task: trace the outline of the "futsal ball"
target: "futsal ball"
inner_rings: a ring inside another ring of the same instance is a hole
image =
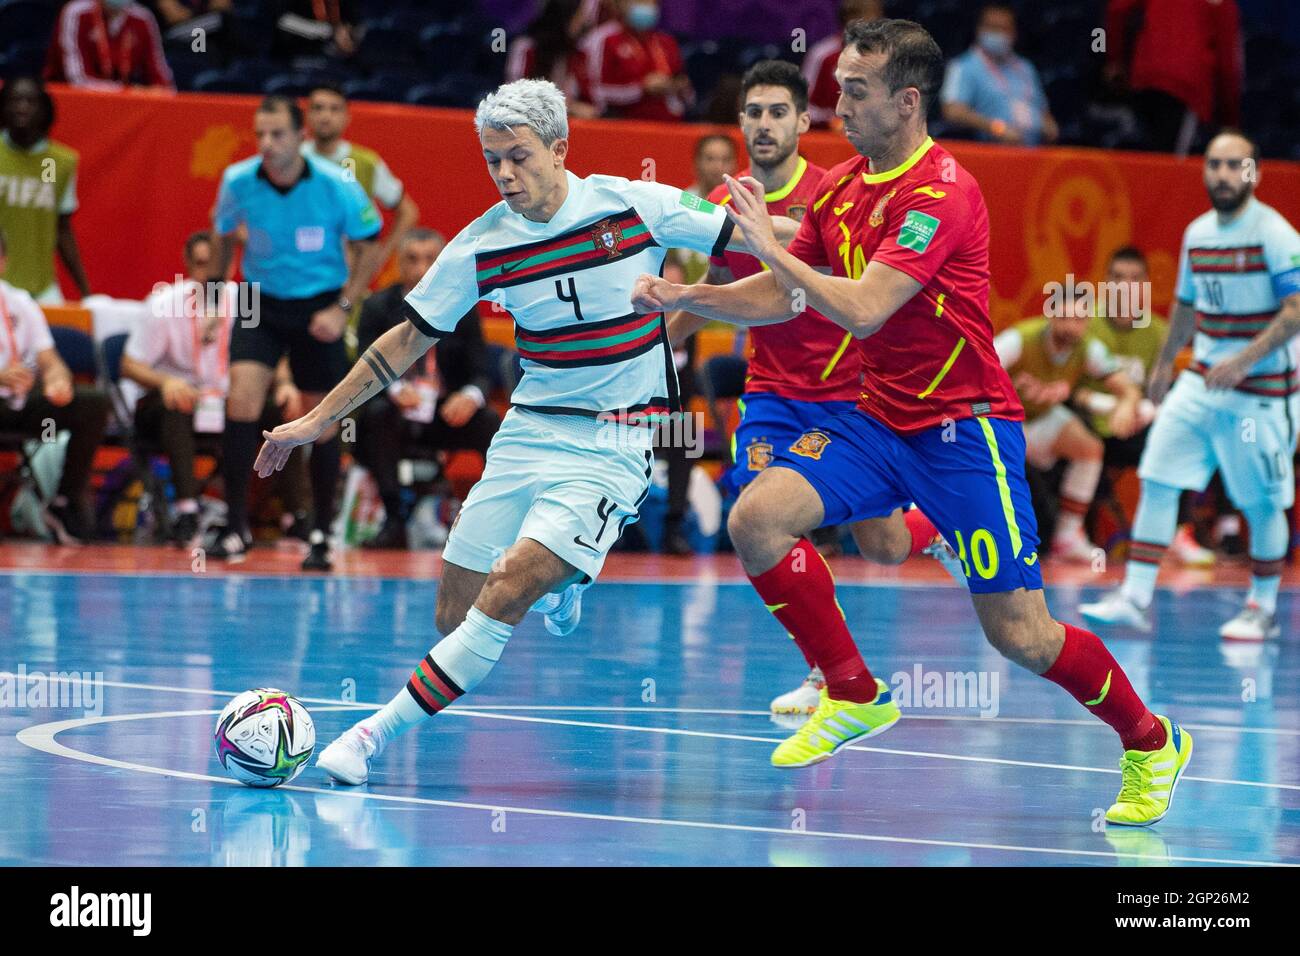
[[[315,736],[314,724],[308,711],[297,699],[278,689],[260,688],[242,692],[228,704],[219,716],[214,733],[214,747],[218,761],[233,778],[248,786],[262,788],[277,787],[292,780],[302,771],[314,750]]]

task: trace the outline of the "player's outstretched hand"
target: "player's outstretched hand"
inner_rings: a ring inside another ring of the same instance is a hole
[[[780,248],[771,217],[767,209],[764,186],[754,178],[748,176],[738,179],[726,174],[724,178],[732,199],[724,208],[742,234],[751,253],[761,259],[773,248]]]
[[[266,440],[255,461],[254,468],[259,477],[265,478],[278,471],[285,465],[294,447],[311,443],[325,430],[312,416],[308,415],[278,426],[272,431],[263,431]]]
[[[642,273],[635,281],[631,297],[631,303],[635,311],[642,314],[671,311],[676,305],[673,295],[676,285],[660,277]]]

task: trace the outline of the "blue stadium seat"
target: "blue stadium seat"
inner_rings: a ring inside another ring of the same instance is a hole
[[[10,42],[22,42],[40,46],[43,50],[47,49],[59,11],[58,6],[38,0],[0,0],[0,37]]]
[[[211,92],[249,94],[255,94],[262,91],[260,78],[234,68],[226,68],[203,71],[193,78],[188,88],[195,92]]]
[[[74,376],[81,375],[97,377],[99,370],[96,358],[95,344],[91,336],[75,328],[54,325],[50,330],[57,352]]]

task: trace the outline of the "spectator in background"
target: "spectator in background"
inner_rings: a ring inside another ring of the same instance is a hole
[[[1095,312],[1087,332],[1106,345],[1119,364],[1120,369],[1136,387],[1142,390],[1168,333],[1168,322],[1151,309],[1148,266],[1145,255],[1137,247],[1125,246],[1114,251],[1109,260],[1103,294],[1098,295]],[[1098,392],[1096,383],[1086,379],[1075,392],[1073,403],[1090,415],[1089,426],[1104,442],[1104,469],[1099,494],[1109,494],[1113,474],[1138,465],[1156,409],[1144,396],[1138,407],[1138,432],[1127,438],[1114,436],[1108,421],[1116,403],[1114,396]],[[1184,516],[1169,552],[1185,565],[1204,566],[1214,563],[1214,553],[1198,543],[1193,532],[1185,493],[1182,499]]]
[[[174,89],[174,81],[164,55],[157,21],[147,8],[130,0],[72,0],[60,12],[53,34],[45,68],[45,79],[96,89],[115,90],[129,85],[154,86]]]
[[[211,56],[214,61],[224,65],[227,61],[234,45],[232,17],[233,0],[156,0],[154,6],[163,34],[164,50],[170,52],[193,50],[195,30],[203,31],[204,53]]]
[[[71,220],[78,207],[76,187],[79,154],[48,136],[55,117],[53,101],[37,77],[14,77],[0,91],[0,225],[10,237],[13,247],[9,260],[8,281],[49,305],[64,301],[56,276],[54,257],[56,249],[83,298],[91,294]]]
[[[655,29],[659,19],[659,0],[617,0],[618,19],[603,24],[591,33],[586,49],[597,106],[606,114],[620,118],[667,121],[681,121],[694,99],[694,92],[684,71],[683,62],[676,40],[668,33]]]
[[[70,371],[58,354],[44,315],[30,294],[0,279],[0,430],[21,432],[35,438],[46,436],[47,422],[71,433],[56,497],[49,504],[43,517],[59,544],[70,544],[89,537],[94,526],[85,500],[94,455],[103,438],[110,407],[107,396],[98,390],[74,384]],[[0,228],[0,277],[6,273],[7,239]]]
[[[312,155],[339,165],[348,170],[376,204],[394,213],[393,223],[386,238],[381,241],[382,261],[386,263],[396,247],[398,238],[418,222],[419,209],[381,157],[371,149],[348,142],[342,138],[350,121],[347,101],[340,87],[329,84],[319,84],[310,91],[308,98],[307,123],[310,137],[303,142],[303,155]]]
[[[554,83],[565,95],[568,111],[571,116],[590,118],[599,114],[593,102],[586,53],[581,47],[583,37],[589,28],[593,12],[587,0],[547,0],[524,34],[515,37],[509,45],[505,81],[510,82],[524,78],[547,79]]]
[[[358,20],[357,0],[278,0],[275,6],[275,29],[271,52],[272,57],[300,65],[296,61],[302,60],[319,62],[327,58],[348,58],[355,54],[359,40],[354,27]]]
[[[1015,53],[1016,27],[1015,14],[1008,5],[986,4],[980,11],[974,45],[949,63],[940,98],[943,118],[954,126],[972,131],[979,139],[1013,144],[1034,145],[1056,142],[1059,131],[1048,105],[1038,74],[1032,63]]]
[[[384,524],[369,546],[380,548],[406,548],[406,514],[402,501],[397,468],[405,447],[413,442],[433,450],[470,449],[485,455],[501,419],[487,404],[487,353],[476,308],[465,314],[454,330],[443,337],[379,398],[366,403],[360,411],[358,454],[375,479],[385,510]],[[400,281],[368,298],[363,308],[358,334],[358,351],[363,354],[381,335],[405,321],[403,300],[435,262],[446,240],[432,229],[414,228],[401,235],[399,247]]]
[[[884,17],[884,0],[840,0],[838,11],[840,31],[827,36],[808,49],[801,69],[809,87],[809,112],[814,128],[828,128],[834,121],[840,88],[834,74],[839,55],[843,48],[843,29],[854,20],[875,20]]]
[[[224,429],[224,406],[229,384],[229,347],[236,291],[232,283],[219,283],[210,232],[196,232],[187,239],[184,252],[185,277],[156,291],[148,300],[148,316],[130,333],[122,358],[121,373],[147,390],[135,407],[135,434],[161,446],[169,462],[176,495],[172,536],[176,544],[189,547],[199,532],[198,484],[194,470],[196,434],[219,435]]]
[[[707,134],[696,141],[693,158],[695,181],[683,191],[702,199],[706,198],[723,183],[724,175],[735,174],[737,161],[735,144],[729,136],[722,134]],[[708,271],[708,257],[700,253],[684,249],[670,250],[669,257],[680,265],[684,271],[686,283],[693,283]]]
[[[1107,60],[1106,77],[1113,85],[1133,91],[1133,106],[1146,127],[1149,147],[1186,156],[1194,143],[1198,123],[1239,126],[1244,55],[1236,0],[1110,0],[1106,13]],[[1136,39],[1129,34],[1136,27]]]
[[[1025,408],[1024,427],[1027,463],[1043,472],[1052,469],[1062,457],[1068,462],[1061,480],[1058,517],[1051,545],[1052,556],[1082,563],[1092,560],[1094,548],[1083,527],[1101,476],[1104,452],[1102,443],[1065,404],[1085,376],[1100,382],[1117,400],[1108,420],[1110,431],[1118,437],[1130,437],[1138,428],[1137,409],[1142,396],[1103,343],[1087,333],[1090,317],[1086,295],[1072,295],[1048,318],[1031,319],[1015,324],[995,337],[994,346]]]

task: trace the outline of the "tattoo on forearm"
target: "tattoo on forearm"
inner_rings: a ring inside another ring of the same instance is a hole
[[[371,381],[362,385],[354,395],[350,397],[344,407],[337,412],[329,419],[327,424],[333,424],[347,415],[348,411],[356,405],[371,389],[375,382]]]
[[[362,355],[362,359],[366,361],[378,380],[381,388],[385,388],[399,377],[393,370],[381,352],[373,346]]]

